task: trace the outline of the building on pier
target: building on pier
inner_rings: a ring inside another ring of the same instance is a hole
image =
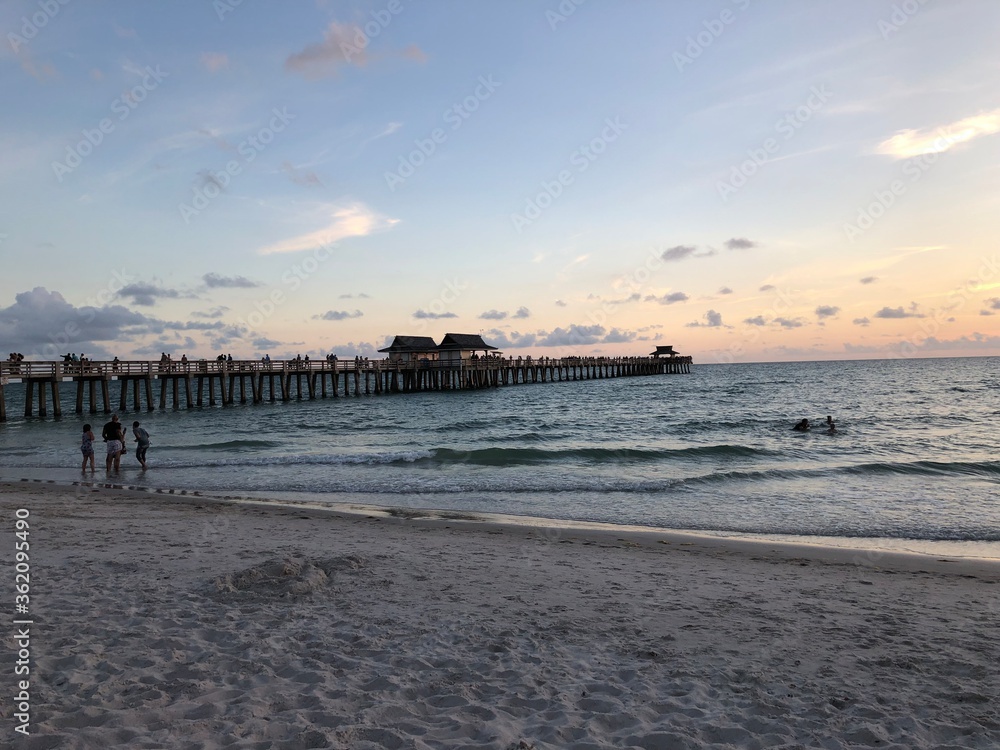
[[[379,353],[386,353],[388,361],[406,363],[423,359],[438,360],[438,347],[431,336],[419,336],[397,335],[390,346],[379,350]]]
[[[672,357],[679,356],[680,353],[675,351],[672,345],[658,345],[655,351],[650,354],[651,357],[665,357],[663,356]]]
[[[487,345],[479,334],[468,334],[446,333],[441,343],[437,348],[439,361],[452,363],[457,365],[472,359],[473,355],[481,351],[485,357],[492,351],[497,351],[497,347]]]

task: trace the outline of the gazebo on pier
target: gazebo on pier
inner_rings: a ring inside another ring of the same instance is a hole
[[[390,346],[379,350],[379,353],[386,353],[390,362],[409,362],[423,359],[434,360],[438,359],[438,346],[430,336],[417,336],[397,335]]]
[[[464,360],[471,359],[473,355],[480,351],[485,355],[492,351],[497,351],[497,347],[487,345],[479,334],[465,334],[447,333],[437,348],[439,361],[459,364]]]
[[[680,353],[675,351],[672,345],[658,345],[655,351],[648,355],[656,358],[661,357],[675,357],[680,355]]]

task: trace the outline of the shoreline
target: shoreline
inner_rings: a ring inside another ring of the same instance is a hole
[[[644,546],[669,544],[752,555],[772,553],[786,559],[805,559],[828,563],[912,571],[916,570],[988,572],[1000,573],[1000,557],[955,553],[955,547],[977,544],[923,540],[833,537],[816,538],[668,528],[557,519],[543,517],[393,506],[384,506],[353,502],[320,502],[290,498],[269,497],[267,492],[222,494],[218,492],[143,487],[106,479],[85,479],[63,482],[52,479],[20,479],[15,481],[0,477],[0,493],[26,486],[72,489],[108,490],[135,498],[162,498],[189,504],[209,503],[221,506],[256,508],[280,512],[297,511],[315,516],[344,519],[377,518],[405,521],[433,528],[449,528],[453,525],[481,532],[502,529],[512,533],[540,533],[551,539],[573,536],[605,541],[613,538]],[[926,547],[922,549],[899,548],[904,545]],[[937,545],[943,549],[926,549]]]

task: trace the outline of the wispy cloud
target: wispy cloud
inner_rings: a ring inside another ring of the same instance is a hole
[[[337,321],[349,319],[359,318],[363,316],[363,312],[359,310],[352,311],[339,311],[331,310],[319,315],[314,315],[312,319],[318,319],[330,321]]]
[[[696,321],[686,324],[686,327],[720,327],[724,326],[721,313],[714,310],[709,310],[703,315],[704,322]]]
[[[399,220],[382,216],[360,202],[332,209],[331,221],[326,227],[278,242],[260,249],[262,255],[310,250],[329,245],[345,238],[364,236],[389,229],[396,224]]]
[[[322,182],[314,171],[294,167],[289,161],[284,161],[281,166],[282,170],[288,175],[292,182],[299,185],[307,187],[322,187]]]
[[[688,301],[690,296],[683,292],[674,292],[672,293],[667,293],[658,297],[655,295],[649,295],[645,297],[645,301],[655,301],[662,305],[668,305]]]
[[[933,154],[942,153],[962,144],[978,138],[1000,132],[1000,108],[989,112],[978,114],[935,129],[909,129],[901,131],[876,146],[876,152],[899,159],[904,159],[925,154]]]
[[[402,127],[403,123],[399,122],[389,122],[384,128],[372,135],[362,141],[361,146],[363,147],[369,143],[384,137],[391,135],[396,132]]]
[[[884,319],[919,318],[926,316],[916,311],[915,305],[911,305],[911,310],[905,310],[902,306],[895,308],[891,308],[886,306],[874,313],[873,317]]]
[[[746,238],[731,238],[725,242],[725,246],[730,250],[752,249],[758,244]]]
[[[259,282],[255,282],[240,275],[234,276],[223,276],[213,272],[204,274],[202,278],[206,285],[210,288],[253,288],[263,285]]]
[[[309,79],[316,79],[339,75],[341,70],[347,66],[364,67],[378,57],[370,54],[368,50],[370,40],[361,27],[355,24],[343,24],[332,21],[324,33],[323,41],[306,46],[303,50],[288,57],[285,62],[285,69],[300,74]],[[418,62],[426,62],[427,56],[417,45],[411,45],[396,52],[383,53],[379,56],[394,56]]]
[[[692,255],[696,252],[697,248],[696,246],[691,246],[679,245],[666,249],[661,255],[661,259],[665,261],[675,261],[683,259]]]
[[[202,66],[207,70],[213,73],[216,73],[229,67],[229,60],[228,55],[221,53],[216,53],[206,52],[201,55],[200,60]]]

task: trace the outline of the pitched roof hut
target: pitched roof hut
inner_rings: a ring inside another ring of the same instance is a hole
[[[437,348],[440,361],[456,361],[469,358],[480,350],[485,354],[498,349],[485,343],[479,334],[465,334],[447,333]]]
[[[390,346],[379,350],[380,353],[387,353],[390,360],[396,362],[405,362],[422,359],[438,359],[438,347],[430,336],[415,336],[397,335]]]
[[[668,356],[678,356],[679,352],[675,352],[672,345],[664,345],[662,346],[658,345],[655,351],[648,355],[653,357]]]

